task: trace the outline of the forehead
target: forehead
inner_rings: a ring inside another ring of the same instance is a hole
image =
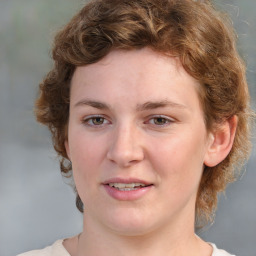
[[[115,101],[118,99],[124,102],[130,101],[137,104],[143,104],[143,101],[165,101],[165,100],[189,102],[189,98],[198,101],[197,90],[199,83],[184,70],[178,58],[166,56],[156,52],[148,48],[144,48],[139,50],[132,50],[128,51],[116,50],[111,51],[108,55],[98,62],[90,65],[79,67],[76,69],[72,79],[71,94],[71,101],[77,100],[83,96],[103,100]]]
[[[72,78],[71,84],[78,82],[82,77],[86,78],[88,84],[92,79],[96,80],[105,79],[105,77],[116,79],[123,75],[122,71],[124,68],[127,75],[132,75],[131,79],[135,76],[144,78],[147,77],[150,81],[154,76],[154,80],[168,77],[170,83],[176,79],[183,79],[184,81],[188,81],[192,84],[200,84],[185,71],[178,57],[174,57],[165,55],[161,53],[154,51],[147,47],[137,50],[113,50],[102,59],[95,63],[83,66],[77,67]],[[95,73],[97,76],[95,77]],[[159,74],[158,76],[155,74]]]
[[[160,74],[166,72],[172,75],[172,79],[179,76],[188,79],[193,80],[196,84],[196,80],[191,77],[184,69],[178,57],[174,57],[162,54],[151,49],[147,47],[141,49],[135,50],[113,50],[98,62],[84,66],[76,68],[72,81],[78,72],[79,73],[83,68],[83,73],[89,75],[88,73],[95,72],[99,73],[97,79],[101,78],[102,75],[109,75],[115,72],[114,78],[118,76],[118,71],[125,67],[127,73],[137,74],[144,75],[150,78],[156,72]]]

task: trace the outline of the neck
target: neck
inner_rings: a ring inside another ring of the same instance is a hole
[[[179,223],[178,221],[173,225],[165,225],[159,230],[152,232],[148,232],[145,234],[133,235],[128,235],[120,234],[111,230],[95,225],[89,225],[93,223],[86,215],[84,226],[85,227],[83,232],[79,238],[76,256],[90,255],[99,256],[134,256],[141,255],[154,256],[165,255],[172,256],[177,255],[182,256],[189,255],[193,256],[204,255],[211,256],[211,247],[194,234],[194,221]]]

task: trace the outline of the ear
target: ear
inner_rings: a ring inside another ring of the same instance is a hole
[[[65,142],[64,146],[65,144],[65,147],[66,153],[69,159],[70,160],[71,160],[70,157],[70,150],[68,141],[66,138]]]
[[[209,143],[207,151],[205,156],[204,163],[206,166],[210,167],[214,167],[225,159],[231,150],[232,148],[235,136],[238,120],[237,116],[232,116],[232,117],[225,121],[219,125],[217,127],[214,131],[209,134]]]

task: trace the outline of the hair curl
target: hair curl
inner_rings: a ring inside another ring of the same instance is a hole
[[[201,84],[199,95],[203,110],[207,129],[211,130],[215,125],[235,115],[238,117],[238,125],[233,146],[231,151],[224,161],[214,167],[205,167],[198,192],[196,204],[196,216],[198,220],[206,222],[211,219],[216,208],[218,197],[218,193],[225,190],[227,184],[234,181],[241,166],[248,157],[250,149],[250,125],[251,110],[249,104],[249,96],[244,64],[236,49],[236,36],[229,20],[225,15],[217,11],[209,1],[177,0],[94,0],[89,3],[76,14],[68,24],[56,35],[52,52],[54,66],[40,85],[40,94],[36,102],[36,115],[38,121],[48,126],[52,134],[54,147],[60,157],[61,172],[65,174],[69,173],[72,167],[68,161],[64,143],[67,138],[67,129],[69,113],[70,82],[76,67],[96,63],[114,49],[132,50],[148,47],[157,52],[174,56],[178,56],[185,70]],[[78,194],[77,197],[77,207],[83,213],[83,205]]]

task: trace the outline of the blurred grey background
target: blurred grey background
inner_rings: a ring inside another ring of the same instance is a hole
[[[82,217],[75,206],[75,197],[73,191],[67,183],[61,176],[56,155],[52,149],[50,135],[46,128],[36,123],[33,113],[33,106],[37,91],[38,84],[42,79],[51,66],[50,53],[52,39],[57,29],[64,25],[85,2],[81,0],[0,0],[0,164],[0,256],[12,256],[25,251],[43,247],[52,243],[57,239],[71,236],[81,231],[82,227]],[[238,182],[229,186],[225,196],[221,195],[219,207],[214,225],[200,234],[206,241],[213,242],[238,256],[256,256],[256,176],[255,172],[256,162],[256,150],[254,149],[245,174]],[[252,0],[217,0],[217,6],[222,9],[228,11],[234,22],[239,38],[238,47],[248,66],[248,79],[252,96],[252,103],[255,110],[256,87],[256,2]]]

